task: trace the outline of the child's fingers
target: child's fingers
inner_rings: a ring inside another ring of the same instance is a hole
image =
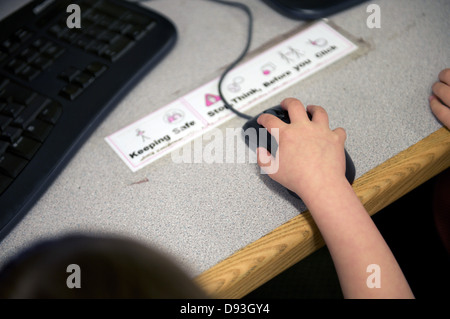
[[[430,99],[430,106],[433,113],[447,128],[450,128],[450,108],[442,104],[435,96],[431,96]]]
[[[288,111],[290,122],[304,121],[304,120],[308,119],[307,117],[305,108],[303,104],[300,100],[293,98],[285,98],[281,103],[282,108]]]
[[[260,168],[264,170],[265,167],[270,167],[270,165],[273,160],[273,156],[266,149],[262,147],[258,147],[257,150],[257,163],[260,167]]]
[[[258,117],[257,122],[259,124],[266,128],[269,133],[271,133],[274,128],[280,129],[283,127],[287,126],[288,124],[284,122],[275,116],[271,114],[263,113]]]
[[[329,124],[329,120],[328,115],[324,108],[320,106],[314,105],[308,105],[307,107],[307,111],[311,114],[312,118],[312,121],[315,122],[324,124],[328,126]]]
[[[448,106],[450,106],[450,86],[441,82],[437,82],[433,84],[432,89],[433,93],[445,104]]]
[[[344,129],[340,127],[337,128],[333,130],[338,136],[341,143],[344,144],[347,137],[345,129]]]
[[[450,68],[448,68],[443,70],[439,73],[439,77],[438,75],[440,81],[445,83],[446,84],[450,86]]]

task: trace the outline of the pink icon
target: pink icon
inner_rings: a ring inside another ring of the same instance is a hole
[[[205,95],[205,100],[206,106],[210,106],[221,100],[220,96],[214,95],[209,93]]]
[[[324,46],[328,44],[328,41],[326,39],[322,38],[317,38],[319,39],[313,40],[309,39],[309,43],[315,46],[323,47]]]
[[[175,123],[182,119],[184,117],[184,113],[182,111],[171,109],[173,110],[169,110],[164,116],[165,121],[169,123]]]
[[[170,116],[168,116],[167,120],[171,123],[179,119],[182,116],[179,114],[174,114]]]
[[[272,63],[271,62],[264,64],[261,68],[261,70],[264,75],[268,75],[276,69],[276,66]]]
[[[139,128],[137,129],[136,130],[136,136],[141,137],[143,142],[145,142],[145,139],[149,139],[149,136],[148,138],[145,134],[144,136],[145,131],[144,130],[140,130]]]

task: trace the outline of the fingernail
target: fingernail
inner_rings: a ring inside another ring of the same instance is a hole
[[[436,98],[432,95],[430,97],[429,95],[429,100],[430,102],[434,99]]]

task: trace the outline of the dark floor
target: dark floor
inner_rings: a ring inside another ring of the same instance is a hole
[[[444,298],[450,301],[450,259],[436,230],[432,212],[432,200],[437,180],[444,175],[440,174],[409,193],[373,216],[374,221],[388,244],[401,267],[408,282],[414,294],[417,299],[439,299]],[[279,298],[286,299],[290,298],[313,299],[338,299],[343,298],[332,260],[326,247],[323,247],[256,290],[244,298]],[[450,177],[449,168],[446,173]]]

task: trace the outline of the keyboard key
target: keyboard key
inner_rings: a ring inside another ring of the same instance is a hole
[[[53,35],[59,38],[63,36],[67,31],[68,29],[66,25],[59,23],[54,25],[49,28],[49,32]]]
[[[98,35],[104,31],[104,28],[100,27],[96,25],[92,24],[91,26],[83,28],[81,30],[84,35],[88,36],[93,39],[97,38]]]
[[[0,174],[0,194],[6,190],[11,183],[12,183],[13,179],[10,178],[2,174]]]
[[[10,39],[7,39],[0,43],[0,48],[4,51],[10,54],[14,53],[19,47],[20,45],[19,43]]]
[[[103,12],[113,17],[120,18],[125,12],[124,8],[116,5],[112,3],[103,1],[104,2],[100,2],[100,3],[97,7],[98,10]]]
[[[0,156],[0,172],[9,177],[14,178],[18,176],[20,172],[21,172],[28,162],[24,159],[8,152],[7,151],[4,155]]]
[[[0,140],[0,156],[4,154],[10,145],[11,144],[5,141]]]
[[[119,33],[125,34],[129,30],[133,27],[133,25],[129,23],[120,20],[116,20],[113,24],[109,26],[109,29],[114,32]]]
[[[10,102],[3,108],[1,112],[5,115],[15,118],[25,109],[25,106],[23,105],[11,102]]]
[[[125,32],[125,35],[136,41],[137,40],[138,40],[144,36],[147,30],[144,28],[140,26],[133,26]]]
[[[82,34],[75,40],[74,44],[80,48],[84,50],[87,48],[92,40],[93,39],[87,36]]]
[[[76,29],[70,29],[65,33],[61,36],[61,38],[62,40],[70,43],[75,43],[78,38],[81,34],[81,32]]]
[[[5,52],[0,51],[0,63],[1,63],[7,59],[8,58],[8,54],[4,53]]]
[[[9,150],[10,152],[15,154],[27,160],[31,160],[31,159],[41,146],[41,143],[38,142],[32,139],[25,137],[20,137],[16,142],[10,145]]]
[[[13,120],[13,118],[5,115],[0,114],[0,132],[4,130]]]
[[[107,70],[107,66],[101,63],[97,62],[93,62],[87,66],[85,70],[96,77],[100,76],[103,72]]]
[[[143,26],[147,26],[151,25],[154,21],[154,20],[146,16],[133,12],[127,12],[123,15],[122,15],[120,19],[125,22],[126,22]]]
[[[9,100],[14,101],[20,104],[27,105],[31,102],[36,95],[36,93],[29,89],[12,82],[10,82],[5,88],[5,95],[7,95]]]
[[[92,23],[98,23],[102,25],[104,25],[111,24],[114,20],[114,19],[100,11],[95,9],[91,9],[93,10],[88,10],[84,13],[83,14],[83,20]],[[103,22],[101,23],[98,22]]]
[[[104,52],[108,45],[98,40],[92,40],[86,48],[86,50],[99,56]]]
[[[32,62],[32,66],[33,65],[42,71],[46,69],[52,64],[52,60],[44,56],[40,55]]]
[[[20,59],[15,58],[13,59],[7,63],[6,68],[8,71],[14,74],[18,74],[26,65],[26,62]]]
[[[14,34],[14,39],[18,41],[19,42],[24,42],[31,37],[33,33],[27,29],[25,28],[19,28]]]
[[[52,103],[46,105],[42,112],[39,115],[39,119],[40,119],[51,124],[56,124],[58,120],[62,113],[62,107],[56,102],[50,102]]]
[[[121,56],[129,49],[130,49],[133,43],[132,41],[125,37],[121,36],[117,38],[115,42],[111,43],[104,51],[102,55],[104,57],[114,62],[115,61]]]
[[[9,83],[9,79],[5,78],[1,76],[0,77],[0,90],[5,88],[8,83]]]
[[[98,0],[83,0],[82,5],[82,7],[91,8],[89,7],[94,7],[98,5]]]
[[[19,55],[21,59],[29,63],[30,62],[37,58],[39,56],[39,52],[36,49],[27,47]]]
[[[107,43],[111,43],[115,42],[120,35],[117,33],[110,31],[109,32],[108,30],[101,33],[97,36],[97,39],[103,42]]]
[[[38,95],[30,104],[29,106],[25,108],[21,114],[14,120],[14,126],[17,126],[23,129],[27,127],[42,111],[43,109],[51,103],[51,100],[47,98],[40,95]]]
[[[103,14],[98,11],[97,12],[98,14],[96,15],[95,22],[97,24],[104,27],[108,27],[110,25],[115,21],[116,17],[113,18],[107,15]],[[94,9],[93,11],[95,11]]]
[[[59,74],[59,77],[68,82],[71,82],[81,71],[80,69],[73,67],[71,67],[67,69]]]
[[[26,80],[27,81],[31,81],[37,77],[40,73],[41,71],[38,69],[30,65],[26,65],[18,74],[18,76]]]
[[[32,121],[28,127],[26,129],[22,135],[27,136],[33,139],[42,143],[43,143],[50,133],[53,127],[51,124],[42,121],[38,119]]]
[[[64,53],[65,49],[61,47],[51,43],[50,44],[46,46],[44,50],[42,50],[42,53],[51,58],[54,60],[60,56]]]
[[[72,101],[73,100],[77,97],[83,92],[83,88],[77,85],[69,83],[69,84],[62,88],[60,92],[60,95],[67,99]]]
[[[52,42],[46,39],[42,38],[39,38],[34,41],[33,40],[32,46],[37,50],[40,52],[42,52],[51,45]]]
[[[94,78],[91,74],[85,72],[81,72],[73,79],[73,83],[77,84],[78,85],[83,88],[85,88],[91,84],[93,82]]]
[[[10,143],[13,143],[17,141],[20,137],[22,133],[22,129],[15,127],[9,126],[4,130],[2,131],[0,135],[0,139]]]

